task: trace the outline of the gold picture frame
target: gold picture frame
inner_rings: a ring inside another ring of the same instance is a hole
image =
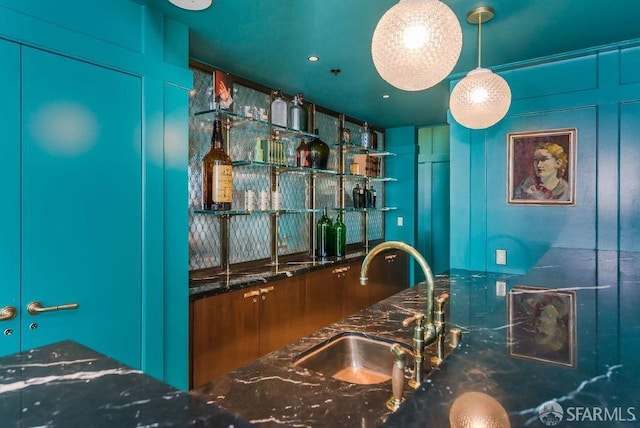
[[[508,348],[510,356],[538,361],[572,368],[576,368],[576,294],[575,290],[552,289],[539,287],[517,285],[508,294]]]
[[[508,149],[507,200],[508,204],[525,205],[546,205],[575,206],[576,180],[575,176],[577,152],[577,128],[572,128],[550,130],[517,132],[507,134],[507,143]]]

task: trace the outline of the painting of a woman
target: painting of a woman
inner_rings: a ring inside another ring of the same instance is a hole
[[[562,130],[555,133],[531,134],[509,134],[509,155],[510,159],[509,172],[509,203],[536,204],[574,204],[573,177],[573,161],[572,156],[575,152],[573,145],[575,130]]]

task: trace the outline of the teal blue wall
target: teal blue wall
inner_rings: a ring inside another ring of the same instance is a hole
[[[419,153],[418,157],[417,208],[417,248],[425,257],[428,261],[434,274],[447,272],[449,268],[450,213],[449,209],[450,185],[450,141],[448,125],[418,128],[418,137]],[[418,269],[416,273],[418,281],[423,281],[424,277]]]
[[[0,38],[27,46],[38,48],[141,77],[142,89],[140,94],[142,109],[135,117],[140,123],[143,145],[143,198],[140,202],[144,218],[142,266],[142,368],[146,373],[181,388],[187,388],[188,346],[188,266],[187,239],[188,221],[186,208],[187,192],[188,91],[192,84],[192,75],[188,67],[188,29],[183,25],[168,19],[156,12],[128,0],[93,1],[79,0],[32,0],[26,1],[0,0]],[[105,335],[105,340],[118,340],[118,331],[98,333]],[[43,73],[56,71],[42,69]]]
[[[385,135],[385,149],[396,155],[385,157],[385,175],[398,181],[387,183],[385,187],[385,206],[396,207],[398,209],[387,212],[385,216],[385,240],[392,240],[401,241],[416,247],[416,230],[417,226],[415,213],[417,208],[417,165],[416,161],[418,152],[416,127],[402,127],[398,128],[387,129]],[[415,284],[415,279],[412,267],[409,284]],[[398,217],[402,218],[403,226],[398,226]]]
[[[509,82],[513,97],[508,115],[497,124],[483,131],[471,131],[461,126],[450,116],[451,136],[451,268],[512,273],[524,273],[552,247],[583,249],[615,250],[636,252],[640,250],[640,207],[638,196],[640,188],[640,55],[639,43],[627,43],[622,45],[520,67],[499,73]],[[577,133],[576,205],[572,207],[508,205],[506,201],[507,157],[507,134],[513,132],[576,127]],[[495,250],[499,248],[507,250],[507,266],[495,265]]]

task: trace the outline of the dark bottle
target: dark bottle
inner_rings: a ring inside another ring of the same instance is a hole
[[[203,158],[202,182],[203,200],[203,209],[216,211],[221,210],[231,210],[232,194],[232,166],[230,157],[225,152],[223,146],[222,128],[220,119],[215,119],[211,142],[211,149]]]
[[[353,205],[354,208],[361,208],[360,203],[360,192],[361,188],[358,182],[355,187],[354,187],[352,191]]]
[[[331,236],[332,223],[327,214],[327,210],[326,206],[323,210],[323,215],[318,221],[316,225],[316,257],[320,257],[324,258],[329,255],[329,241]]]
[[[375,188],[374,188],[372,184],[369,190],[368,188],[367,195],[367,207],[371,208],[375,208],[376,206],[377,192]]]
[[[316,137],[308,145],[310,153],[309,156],[309,160],[311,168],[326,170],[327,168],[329,153],[330,150],[328,145],[317,137]],[[318,129],[315,129],[315,134],[318,135]]]
[[[343,221],[342,213],[343,212],[339,211],[335,222],[333,225],[332,241],[333,255],[340,257],[344,257],[346,253],[346,226]]]
[[[301,138],[300,143],[296,150],[296,165],[302,167],[310,167],[310,162],[309,157],[310,153],[309,148],[305,142],[305,138]]]

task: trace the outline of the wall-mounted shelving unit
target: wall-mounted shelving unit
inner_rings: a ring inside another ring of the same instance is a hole
[[[313,257],[315,246],[315,224],[324,206],[331,212],[341,211],[349,216],[352,240],[349,244],[368,251],[371,238],[369,229],[370,215],[378,216],[375,240],[383,239],[382,214],[396,208],[384,206],[383,184],[394,178],[350,173],[346,165],[354,153],[382,157],[395,155],[388,152],[338,141],[343,129],[360,125],[347,121],[342,114],[330,121],[324,116],[320,117],[321,134],[335,136],[322,138],[330,147],[330,160],[328,169],[316,169],[292,165],[290,156],[288,164],[254,159],[255,139],[266,140],[276,133],[289,149],[294,151],[303,137],[307,141],[321,137],[317,134],[275,125],[269,121],[235,112],[211,108],[193,111],[191,131],[198,134],[200,148],[191,152],[190,177],[190,254],[207,250],[206,264],[190,262],[190,271],[216,267],[230,273],[233,264],[238,262],[238,252],[255,253],[253,258],[241,262],[270,258],[270,264],[277,266],[281,256],[306,252],[306,257]],[[225,135],[225,151],[231,156],[234,174],[234,198],[231,211],[210,211],[201,209],[201,195],[197,178],[200,158],[198,152],[208,148],[214,118],[221,119]],[[351,189],[345,189],[345,184],[360,182],[367,188],[376,182],[379,194],[377,207],[353,208],[350,201]],[[283,196],[280,206],[273,207],[270,200],[268,209],[259,209],[258,196],[259,190],[268,192],[269,200],[274,191]],[[246,209],[242,195],[247,188],[254,189],[256,200],[255,209]],[[310,112],[310,129],[316,129],[316,108],[311,105]],[[274,98],[267,92],[261,94],[262,105],[266,105]],[[268,252],[262,245],[268,234]],[[242,245],[242,250],[237,250],[236,245]],[[247,242],[257,242],[252,246]]]

